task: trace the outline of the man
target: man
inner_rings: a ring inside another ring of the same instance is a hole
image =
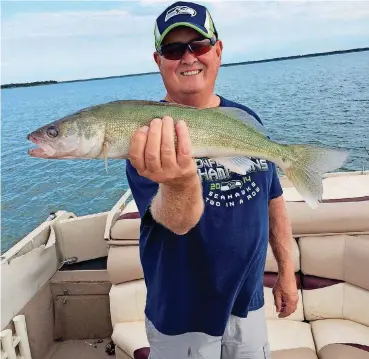
[[[282,197],[282,191],[274,164],[254,158],[255,170],[243,176],[227,171],[223,166],[207,159],[193,159],[191,155],[191,142],[186,124],[182,121],[174,125],[172,117],[152,120],[149,127],[140,128],[133,136],[127,166],[127,177],[141,217],[140,255],[147,288],[146,327],[151,359],[179,359],[191,357],[209,359],[270,358],[264,310],[263,277],[269,235],[271,245],[279,266],[279,278],[273,290],[277,310],[281,317],[289,316],[296,308],[298,298],[291,253],[291,232]],[[257,115],[247,107],[228,100],[214,93],[215,82],[221,61],[223,46],[207,8],[194,3],[177,2],[167,8],[157,19],[155,29],[155,59],[167,91],[165,101],[201,108],[221,106],[234,106],[244,110],[261,122]],[[179,138],[175,147],[174,132]]]

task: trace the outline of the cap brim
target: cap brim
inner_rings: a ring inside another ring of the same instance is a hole
[[[214,34],[213,32],[209,31],[204,27],[199,25],[188,22],[177,22],[177,23],[170,25],[163,33],[157,41],[156,46],[157,49],[161,44],[166,35],[172,30],[180,26],[183,26],[191,28],[195,30],[205,37],[207,38],[211,38],[215,35]]]

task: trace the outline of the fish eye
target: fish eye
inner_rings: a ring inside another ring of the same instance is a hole
[[[54,138],[58,136],[59,132],[57,128],[52,126],[47,128],[46,132],[48,136]]]

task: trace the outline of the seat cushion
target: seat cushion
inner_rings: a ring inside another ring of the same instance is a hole
[[[369,291],[369,264],[368,258],[369,256],[369,235],[362,235],[345,235],[323,236],[306,237],[299,240],[299,245],[301,256],[301,269],[304,274],[340,280],[360,287]]]
[[[271,359],[317,359],[317,356],[315,351],[309,348],[296,348],[294,349],[288,349],[273,351],[271,351]]]
[[[264,272],[271,272],[278,273],[278,265],[272,250],[270,243],[268,243],[267,255],[266,260]],[[299,248],[297,242],[295,238],[292,238],[292,253],[294,265],[294,271],[297,272],[300,270],[300,255]]]
[[[369,327],[349,320],[333,319],[324,319],[311,322],[311,326],[319,357],[325,359],[344,359],[348,358],[359,359],[369,359]]]
[[[309,276],[302,276],[303,288],[304,310],[306,320],[327,319],[347,319],[369,326],[369,313],[368,309],[369,297],[369,291],[347,283],[335,280]]]
[[[143,279],[141,279],[112,286],[109,293],[111,321],[113,326],[117,323],[134,322],[144,320],[145,317],[144,310],[146,302],[146,287]]]
[[[127,354],[133,358],[137,359],[140,358],[144,358],[146,352],[148,355],[149,350],[148,349],[149,345],[146,334],[145,325],[145,321],[137,321],[133,322],[117,323],[114,327],[112,335],[112,339],[114,343],[118,346]]]
[[[369,347],[359,346],[354,345],[350,344],[329,344],[319,351],[319,358],[322,359],[369,359]]]
[[[369,197],[366,197],[365,200],[354,202],[343,202],[321,203],[318,208],[313,210],[304,202],[286,202],[286,209],[291,223],[292,233],[295,237],[299,237],[312,235],[327,234],[350,233],[369,233],[369,221],[367,220],[369,216]]]
[[[139,255],[139,246],[135,245],[128,246],[110,246],[109,248],[107,264],[107,270],[109,275],[110,281],[114,284],[118,284],[138,279],[142,279],[144,277],[141,263]]]
[[[117,219],[113,225],[110,232],[111,238],[115,240],[138,240],[140,233],[140,227],[141,221],[140,217],[136,203],[132,199],[122,211],[121,215]]]
[[[269,342],[271,351],[278,351],[292,349],[309,349],[315,352],[315,346],[311,330],[311,327],[309,323],[287,320],[283,320],[279,319],[277,320],[267,320],[267,325]],[[309,352],[309,350],[305,350],[305,352]]]

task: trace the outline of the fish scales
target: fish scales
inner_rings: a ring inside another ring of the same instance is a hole
[[[222,107],[203,109],[161,102],[134,100],[122,100],[89,107],[50,123],[30,133],[27,138],[40,147],[29,150],[29,154],[34,157],[54,159],[104,159],[107,166],[107,158],[127,158],[133,134],[139,128],[150,124],[152,119],[171,115],[175,122],[181,120],[185,121],[188,127],[193,151],[193,157],[207,157],[215,160],[230,170],[239,174],[246,174],[254,165],[253,159],[262,158],[273,162],[281,168],[310,207],[315,208],[322,199],[323,188],[322,183],[322,174],[339,168],[345,162],[348,156],[346,151],[304,144],[280,144],[266,136],[264,127],[253,117],[246,112],[236,108]]]

